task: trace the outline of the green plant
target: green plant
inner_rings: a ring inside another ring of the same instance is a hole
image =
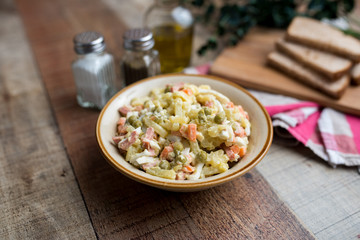
[[[258,0],[236,1],[224,1],[220,4],[216,5],[213,1],[197,0],[190,0],[191,4],[200,10],[200,14],[196,17],[200,21],[211,26],[214,31],[214,35],[205,42],[198,51],[198,55],[203,55],[209,50],[217,49],[219,37],[224,41],[226,45],[236,45],[247,33],[255,25],[267,27],[282,28],[286,28],[294,17],[300,15],[306,16],[318,19],[327,18],[331,19],[348,14],[354,7],[354,0],[311,0],[307,1],[291,0]]]

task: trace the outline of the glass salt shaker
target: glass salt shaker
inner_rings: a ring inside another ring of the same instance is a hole
[[[105,51],[106,47],[104,38],[100,33],[94,32],[83,32],[78,34],[74,38],[74,49],[78,56],[76,60],[72,64],[73,73],[77,90],[77,100],[79,105],[86,108],[93,108],[102,109],[106,103],[117,91],[116,84],[116,77],[113,56]]]
[[[123,36],[125,53],[124,53],[121,64],[121,71],[126,84],[128,85],[144,78],[160,74],[160,63],[157,51],[153,49],[154,43],[152,32],[148,29],[137,28],[135,29],[131,29],[125,32]]]

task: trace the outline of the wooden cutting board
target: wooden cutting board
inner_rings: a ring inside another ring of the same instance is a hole
[[[256,28],[249,33],[237,46],[225,49],[215,61],[211,68],[211,74],[232,80],[242,86],[254,89],[290,96],[297,98],[316,102],[324,106],[331,107],[340,111],[356,115],[360,115],[360,86],[350,86],[340,100],[335,100],[315,90],[304,85],[266,65],[266,58],[268,54],[275,49],[275,41],[284,35],[284,31],[270,29]]]

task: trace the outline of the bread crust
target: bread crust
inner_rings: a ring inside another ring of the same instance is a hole
[[[324,76],[319,74],[311,69],[305,67],[296,61],[281,53],[277,52],[273,52],[269,54],[267,59],[269,64],[287,74],[300,82],[319,90],[331,97],[338,99],[343,95],[346,89],[350,82],[349,75],[345,75],[341,77],[337,80],[333,82],[329,82]]]
[[[356,85],[360,85],[360,63],[355,63],[350,72],[351,77],[352,81],[352,83]]]
[[[319,21],[313,19],[302,17],[295,17],[288,28],[285,36],[286,40],[287,40],[302,44],[339,55],[352,60],[359,62],[360,60],[360,41],[351,36],[347,35],[336,29],[328,25],[324,24]]]
[[[350,70],[352,63],[350,60],[340,57],[330,53],[315,49],[299,44],[285,41],[284,39],[279,39],[276,43],[277,50],[295,59],[302,64],[326,76],[329,81],[335,81]]]

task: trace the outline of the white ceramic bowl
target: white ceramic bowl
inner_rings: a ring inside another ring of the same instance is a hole
[[[99,115],[96,128],[96,135],[99,146],[104,156],[113,167],[125,175],[139,182],[155,187],[172,191],[195,191],[209,188],[229,181],[244,174],[258,164],[268,151],[272,141],[273,135],[271,120],[263,106],[247,91],[234,83],[212,76],[200,75],[168,74],[149,78],[135,83],[123,89],[119,92],[108,102]],[[126,162],[117,149],[112,143],[112,138],[115,134],[116,130],[116,124],[119,118],[118,108],[129,103],[134,97],[145,96],[149,94],[150,90],[156,87],[163,87],[167,84],[173,84],[179,82],[184,82],[199,85],[206,84],[211,86],[211,88],[227,96],[236,104],[240,104],[248,112],[252,126],[247,153],[239,162],[227,171],[223,173],[203,179],[195,180],[170,180],[150,175]]]

